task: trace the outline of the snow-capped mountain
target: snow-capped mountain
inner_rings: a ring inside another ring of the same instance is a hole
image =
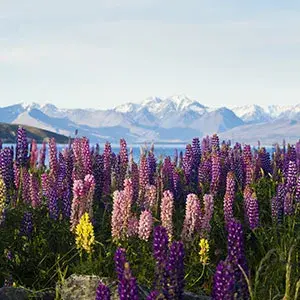
[[[256,124],[268,124],[272,127],[276,120],[277,128],[279,123],[284,124],[284,129],[300,120],[300,104],[284,107],[274,106],[262,107],[255,105],[238,107],[231,109],[225,107],[221,108],[211,108],[204,105],[199,102],[184,95],[175,95],[167,98],[151,97],[139,103],[126,103],[108,110],[92,109],[67,109],[59,108],[51,104],[23,103],[0,108],[0,117],[2,122],[20,124],[31,125],[66,135],[73,135],[77,128],[80,135],[88,136],[93,141],[102,141],[109,140],[116,143],[122,136],[130,142],[156,141],[173,142],[189,141],[196,136],[202,136],[207,134],[222,133],[225,137],[227,132],[235,134],[254,128]],[[287,120],[293,120],[290,124]]]

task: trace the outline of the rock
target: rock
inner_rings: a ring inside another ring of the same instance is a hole
[[[99,276],[91,275],[79,275],[73,274],[65,280],[62,284],[57,285],[58,290],[62,299],[63,300],[71,300],[75,299],[86,300],[95,299],[96,294],[96,290],[98,286],[100,281],[109,287],[111,292],[111,299],[113,300],[118,299],[117,292],[117,288],[115,283],[106,278],[100,278]]]

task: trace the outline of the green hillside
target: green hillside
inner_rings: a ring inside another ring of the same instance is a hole
[[[54,137],[57,143],[62,144],[68,143],[69,138],[66,136],[45,130],[38,128],[24,125],[20,125],[26,129],[28,139],[34,139],[39,143],[43,142],[44,140],[48,141],[50,138]],[[1,139],[3,143],[13,143],[16,141],[16,137],[17,131],[19,125],[18,124],[14,124],[0,123],[0,139]]]

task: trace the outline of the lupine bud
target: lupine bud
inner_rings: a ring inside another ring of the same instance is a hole
[[[181,236],[183,240],[191,240],[194,234],[200,226],[201,218],[201,211],[200,202],[196,194],[189,194],[187,197],[186,204],[185,217]]]
[[[146,210],[141,213],[139,223],[139,238],[144,240],[147,241],[148,241],[151,233],[153,224],[153,220],[151,212],[148,210]]]
[[[227,223],[231,220],[233,219],[233,205],[235,197],[235,181],[234,176],[232,172],[229,172],[227,175],[226,186],[226,192],[224,198],[224,214],[225,222]]]
[[[166,191],[163,193],[163,197],[161,201],[161,218],[162,226],[165,227],[168,233],[169,239],[171,239],[173,234],[173,218],[174,200],[173,195],[170,191]]]

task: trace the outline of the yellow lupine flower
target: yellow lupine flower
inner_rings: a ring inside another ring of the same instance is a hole
[[[200,262],[204,265],[208,264],[209,260],[209,244],[207,239],[202,238],[200,241],[199,245],[200,247],[199,256],[200,254]]]
[[[88,213],[84,213],[76,227],[75,233],[76,235],[76,241],[77,249],[82,249],[86,251],[87,253],[91,253],[94,242],[95,242],[94,231],[92,223],[90,222]]]

